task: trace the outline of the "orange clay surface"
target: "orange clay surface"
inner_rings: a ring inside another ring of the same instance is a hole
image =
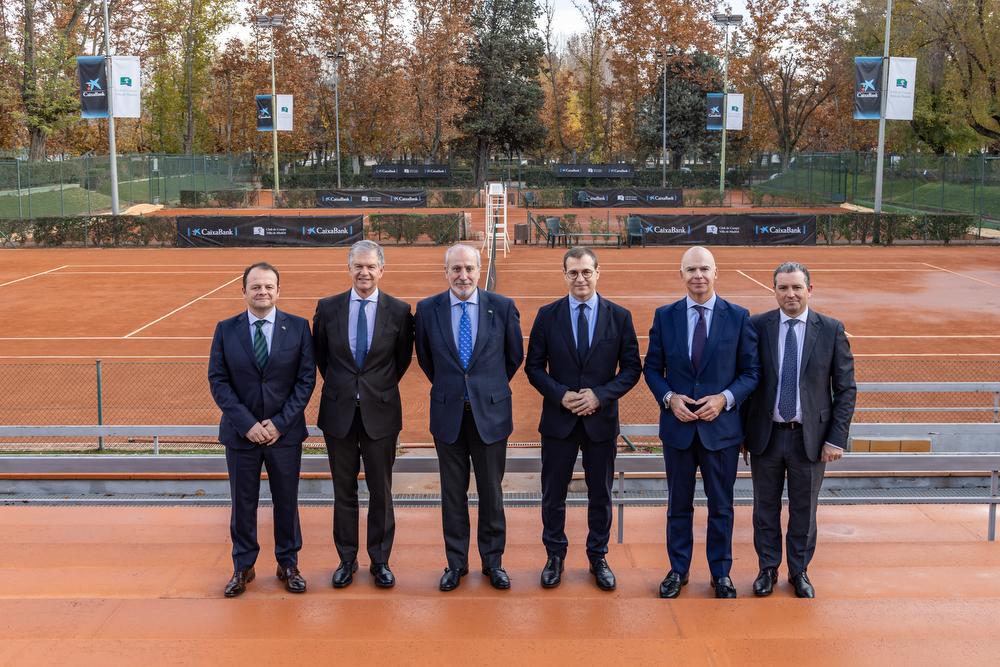
[[[231,572],[227,508],[65,507],[0,507],[0,665],[606,665],[970,666],[995,664],[1000,647],[1000,546],[985,540],[986,508],[968,506],[824,506],[819,509],[819,546],[809,571],[818,599],[796,600],[781,569],[774,595],[756,600],[750,590],[756,571],[749,507],[736,508],[733,576],[739,599],[712,600],[703,548],[705,509],[695,510],[696,541],[690,582],[678,600],[658,600],[656,590],[667,569],[663,508],[627,508],[624,545],[612,544],[608,559],[619,580],[616,592],[599,592],[585,568],[586,510],[568,510],[569,557],[561,588],[544,591],[537,582],[545,557],[537,508],[508,508],[508,547],[503,562],[512,579],[512,590],[495,592],[481,574],[473,540],[470,573],[456,592],[440,593],[436,588],[444,562],[439,509],[398,508],[396,541],[391,564],[399,582],[393,590],[373,587],[364,554],[352,587],[334,591],[328,581],[338,561],[330,537],[330,509],[302,508],[304,544],[299,563],[309,588],[305,595],[288,595],[275,577],[269,507],[260,511],[261,550],[256,579],[240,599],[224,599],[221,591]]]

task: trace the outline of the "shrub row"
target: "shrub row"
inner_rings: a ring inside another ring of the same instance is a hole
[[[30,243],[41,246],[82,245],[104,247],[163,245],[174,245],[177,232],[175,217],[148,217],[96,215],[82,216],[39,218],[30,220],[0,219],[0,243],[5,247],[15,247]]]
[[[423,238],[432,243],[439,245],[455,243],[459,240],[462,216],[458,214],[419,214],[387,213],[368,215],[368,236],[380,241],[385,236],[399,243],[412,244]]]
[[[198,190],[180,190],[180,207],[201,208],[242,208],[256,206],[258,202],[258,190],[233,189],[229,190],[202,191]]]
[[[884,245],[890,245],[897,241],[912,240],[949,242],[969,234],[978,223],[977,216],[958,214],[909,214],[883,213],[877,216],[869,212],[853,212],[841,214],[817,216],[817,233],[828,245],[840,240],[849,243],[868,244],[874,239],[877,225],[879,242]]]

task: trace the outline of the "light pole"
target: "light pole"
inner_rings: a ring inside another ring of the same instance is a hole
[[[725,32],[725,41],[723,67],[724,82],[723,87],[722,120],[722,131],[720,157],[720,177],[719,190],[724,203],[726,151],[727,129],[726,125],[727,119],[728,95],[728,52],[729,30],[730,26],[737,26],[742,23],[743,16],[724,13],[715,13],[711,16],[716,25],[724,26]]]
[[[346,57],[346,53],[343,48],[343,39],[338,37],[336,50],[327,52],[326,57],[334,60],[334,78],[335,100],[335,125],[336,149],[337,187],[341,189],[341,156],[340,141],[339,118],[339,67],[340,61]]]
[[[665,189],[666,183],[667,140],[666,129],[666,124],[667,92],[666,88],[667,76],[667,54],[666,50],[657,50],[656,55],[657,60],[662,65],[662,152],[661,159],[662,163],[661,174],[661,187]]]
[[[880,111],[878,132],[877,159],[874,200],[874,211],[876,218],[872,238],[873,244],[878,244],[880,240],[880,216],[882,208],[884,159],[886,111],[886,95],[888,78],[889,58],[889,48],[891,33],[892,0],[887,0],[886,11],[884,47],[883,52],[880,103]]]
[[[106,69],[106,76],[108,84],[107,98],[108,103],[109,139],[109,176],[111,183],[112,214],[116,216],[120,214],[120,209],[117,172],[116,136],[113,102],[113,91],[115,87],[113,81],[112,63],[110,51],[109,26],[109,14],[108,1],[104,0],[102,4],[103,16],[103,34]]]
[[[271,44],[271,110],[272,132],[273,172],[274,187],[273,192],[276,198],[279,192],[278,140],[277,129],[277,111],[275,61],[275,50],[274,29],[283,25],[284,17],[282,13],[272,15],[259,15],[255,18],[257,27],[268,28],[270,32]]]

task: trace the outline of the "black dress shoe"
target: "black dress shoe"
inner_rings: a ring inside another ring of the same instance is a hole
[[[679,596],[682,587],[688,583],[689,578],[687,573],[682,575],[672,570],[670,570],[660,585],[659,592],[659,597],[671,599]]]
[[[439,589],[444,592],[452,591],[459,586],[462,576],[468,575],[468,568],[463,568],[459,569],[445,568],[444,573],[440,580]]]
[[[556,556],[550,556],[547,561],[541,573],[540,581],[543,588],[553,588],[558,586],[561,582],[561,575],[564,570],[564,563],[563,558]]]
[[[335,588],[343,588],[349,586],[353,581],[353,573],[357,571],[358,565],[356,560],[350,561],[342,561],[332,576],[332,586]]]
[[[616,587],[616,579],[605,558],[600,558],[591,562],[590,571],[594,576],[598,588],[604,591],[613,591]]]
[[[775,584],[777,580],[777,569],[772,567],[768,567],[761,570],[758,575],[753,584],[753,592],[755,596],[764,597],[771,595]]]
[[[713,577],[711,584],[715,591],[715,597],[722,599],[733,599],[737,597],[737,592],[731,578],[727,576],[721,577]]]
[[[815,597],[815,591],[805,571],[789,578],[789,582],[794,586],[796,598],[808,598],[810,599]]]
[[[506,590],[510,588],[510,578],[502,567],[484,567],[482,570],[483,574],[489,577],[491,586],[499,590]]]
[[[392,588],[395,584],[395,578],[393,574],[386,563],[373,563],[370,567],[370,572],[373,576],[375,585],[381,588]]]
[[[306,592],[306,582],[296,566],[283,567],[279,565],[277,569],[277,577],[284,582],[286,590],[289,592],[298,594]]]
[[[248,568],[234,571],[232,577],[224,589],[224,596],[228,598],[237,597],[246,591],[246,585],[253,581],[255,577],[255,572],[253,566]]]

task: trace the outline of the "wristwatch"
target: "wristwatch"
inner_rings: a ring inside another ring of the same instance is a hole
[[[675,393],[672,391],[668,391],[663,398],[663,403],[666,409],[670,409],[670,400]]]

